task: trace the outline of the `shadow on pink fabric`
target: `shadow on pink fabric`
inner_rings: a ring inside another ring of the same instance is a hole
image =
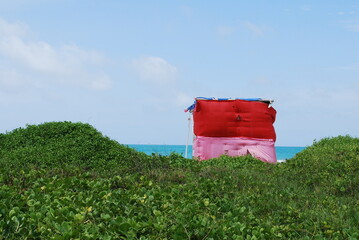
[[[198,136],[194,139],[193,146],[193,156],[199,160],[205,160],[222,156],[220,155],[237,156],[243,156],[249,154],[258,159],[264,162],[273,163],[277,162],[275,149],[274,144],[274,140],[270,139],[262,139],[239,137],[210,137]]]

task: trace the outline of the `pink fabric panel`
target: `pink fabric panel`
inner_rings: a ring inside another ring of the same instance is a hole
[[[268,139],[259,139],[239,137],[209,137],[197,136],[193,143],[193,156],[200,160],[204,160],[218,157],[222,155],[237,156],[241,156],[249,154],[258,159],[265,162],[273,163],[277,162],[275,149],[274,144],[274,140]]]

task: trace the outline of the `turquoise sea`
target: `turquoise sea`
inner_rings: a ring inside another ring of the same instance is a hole
[[[172,153],[172,152],[180,154],[185,157],[186,146],[184,145],[143,145],[129,144],[128,146],[145,153],[150,155],[153,153],[163,155],[168,155]],[[304,147],[297,147],[277,146],[279,147],[274,147],[276,148],[276,152],[277,158],[279,161],[289,159],[295,156],[295,154],[306,148]],[[188,146],[188,153],[187,157],[190,158],[192,157],[192,146]]]

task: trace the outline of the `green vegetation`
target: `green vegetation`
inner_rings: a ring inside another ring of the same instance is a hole
[[[235,158],[226,157],[200,162],[184,158],[175,154],[169,156],[145,155],[109,139],[88,124],[64,122],[54,122],[38,125],[31,125],[0,135],[0,239],[324,239],[359,239],[359,139],[346,136],[324,139],[307,148],[285,163],[275,165],[267,164],[248,156]]]

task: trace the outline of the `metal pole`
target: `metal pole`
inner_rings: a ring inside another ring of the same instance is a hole
[[[190,135],[191,121],[191,113],[189,113],[188,122],[188,129],[187,140],[185,152],[185,158],[187,158],[188,152],[189,139]]]

